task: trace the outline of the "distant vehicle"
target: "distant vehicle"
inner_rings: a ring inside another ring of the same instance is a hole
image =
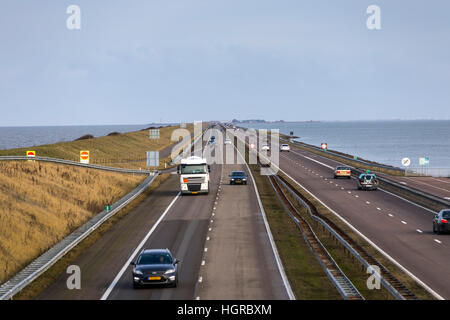
[[[281,144],[280,147],[280,152],[284,151],[288,151],[289,153],[290,149],[290,146],[287,144]]]
[[[146,249],[141,252],[136,261],[131,263],[134,267],[132,272],[133,278],[133,288],[137,288],[145,285],[158,284],[165,284],[174,287],[176,287],[178,283],[178,265],[180,260],[174,258],[168,249]]]
[[[230,181],[230,185],[235,184],[247,184],[247,176],[245,172],[243,171],[233,171],[229,176]]]
[[[224,144],[232,144],[231,140],[230,139],[226,139],[224,142]]]
[[[377,190],[379,183],[379,182],[375,174],[373,174],[366,172],[368,173],[363,173],[359,176],[358,181],[358,189],[361,190]]]
[[[349,180],[351,177],[351,170],[349,167],[345,166],[337,166],[335,170],[334,177],[335,179],[339,177],[347,177]]]
[[[209,193],[209,186],[210,176],[209,178],[210,167],[207,163],[205,158],[194,156],[192,156],[181,160],[181,164],[177,168],[177,173],[180,174],[180,185],[182,194],[188,194]]]
[[[435,216],[433,220],[433,232],[439,234],[443,232],[449,232],[450,230],[450,222],[449,224],[450,218],[450,209],[444,209],[435,215]]]
[[[211,136],[210,139],[212,141],[216,140],[215,139],[215,136]]]
[[[265,144],[263,146],[262,144],[261,150],[264,150],[269,151],[270,149],[269,145]]]

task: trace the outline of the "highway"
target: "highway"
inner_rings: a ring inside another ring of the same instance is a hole
[[[263,297],[269,299],[289,299],[283,282],[263,224],[255,193],[252,185],[235,187],[246,188],[246,192],[241,193],[236,189],[227,192],[220,182],[230,169],[220,164],[212,164],[210,190],[209,195],[179,196],[179,177],[175,174],[171,175],[160,187],[119,221],[94,244],[78,257],[73,263],[81,268],[81,290],[68,290],[66,283],[68,275],[63,272],[57,280],[40,294],[38,299],[194,299],[218,299],[217,291],[222,291],[224,280],[239,286],[234,294],[231,286],[223,291],[230,299],[255,299]],[[130,260],[134,261],[141,248],[169,248],[176,258],[181,259],[178,288],[155,287],[138,289],[132,289],[132,282]],[[237,190],[239,197],[232,207],[239,213],[242,205],[242,218],[238,215],[226,216],[230,212],[226,209],[229,201],[236,195]],[[235,242],[230,243],[224,240],[224,233],[233,232]],[[248,285],[245,281],[251,281],[250,291],[242,288]],[[231,230],[236,224],[241,224],[242,228]],[[217,220],[212,214],[216,205]],[[219,185],[224,191],[217,193]],[[225,276],[220,273],[229,271]],[[247,256],[242,260],[243,252]]]
[[[283,283],[272,250],[258,203],[253,181],[247,168],[242,164],[229,164],[222,167],[221,186],[218,202],[211,221],[212,230],[208,234],[201,275],[202,281],[199,286],[198,298],[203,299],[219,299],[223,300],[234,299],[242,300],[249,299],[271,300],[276,299],[290,299]],[[232,171],[245,171],[248,179],[247,185],[229,185],[229,176]]]
[[[450,200],[450,179],[442,177],[439,178],[435,177],[412,177],[394,176],[383,174],[379,175],[404,185],[413,188],[430,194],[438,197],[444,200]]]
[[[344,219],[394,260],[410,272],[443,298],[450,299],[450,253],[448,249],[450,242],[450,235],[436,235],[432,233],[432,221],[433,213],[428,210],[382,190],[374,191],[362,191],[357,190],[355,179],[333,179],[334,168],[341,163],[292,146],[291,151],[280,153],[279,167],[296,181],[317,197],[329,208]],[[238,130],[237,135],[244,138],[243,132]]]

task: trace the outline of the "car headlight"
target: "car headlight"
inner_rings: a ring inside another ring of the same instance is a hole
[[[133,273],[136,275],[143,275],[143,272],[139,270],[135,270]]]
[[[175,272],[175,269],[170,269],[166,271],[165,270],[165,274],[170,274]]]
[[[241,179],[244,181],[245,181],[248,179],[246,178]]]
[[[234,181],[234,178],[229,179],[232,181]]]

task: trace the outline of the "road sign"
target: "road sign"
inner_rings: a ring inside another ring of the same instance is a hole
[[[429,165],[430,159],[429,157],[423,157],[419,158],[419,165]]]
[[[322,142],[321,147],[323,150],[327,150],[327,143],[323,143]]]
[[[158,129],[150,129],[149,131],[149,135],[150,139],[159,139],[160,137],[160,130]]]
[[[85,150],[81,151],[80,152],[80,163],[90,164],[89,163],[89,151]]]
[[[26,156],[30,158],[34,158],[36,156],[36,152],[34,151],[27,151],[26,154]],[[27,160],[31,162],[32,161],[34,162],[34,160],[29,160]]]
[[[159,151],[147,151],[147,166],[150,167],[158,167],[159,165]]]
[[[411,164],[411,160],[408,158],[406,157],[402,159],[401,162],[403,166],[407,167]]]
[[[106,205],[105,207],[104,205],[104,209],[106,212],[110,212],[111,210],[111,206],[110,205]]]

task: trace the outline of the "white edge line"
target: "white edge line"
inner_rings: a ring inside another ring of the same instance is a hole
[[[126,262],[120,271],[116,276],[113,281],[105,292],[102,296],[100,300],[106,300],[114,288],[117,283],[120,279],[130,264],[133,259],[138,253],[159,224],[179,197],[181,193],[180,191],[171,202],[169,205],[144,238]]]
[[[377,188],[382,191],[398,198],[423,209],[434,214],[437,212],[422,206],[407,199],[392,193],[382,188]],[[328,165],[314,159],[308,157],[296,152],[292,152],[298,155],[308,159],[324,166],[333,170],[334,170],[334,168]],[[326,158],[326,159],[331,160],[337,163],[341,164],[343,163],[338,162],[338,161]]]
[[[267,219],[263,206],[262,202],[260,198],[257,186],[252,173],[245,159],[235,145],[234,147],[240,156],[243,160],[249,172],[250,176],[252,180],[256,195],[263,219],[268,237],[273,251],[280,274],[290,300],[296,300],[295,295],[288,280],[277,249],[275,244],[273,238]]]
[[[418,283],[423,287],[431,294],[436,298],[440,300],[446,300],[427,285],[399,263],[369,239],[352,225],[342,217],[336,212],[329,207],[307,189],[286,173],[280,169],[281,173],[282,172],[303,189],[307,192],[326,208],[335,215],[346,224],[356,233],[387,258],[404,272]]]
[[[287,176],[298,185],[307,192],[332,213],[334,214],[355,232],[377,250],[387,258],[398,267],[412,278],[424,288],[437,299],[442,300],[446,300],[437,293],[403,266],[389,255],[364,235],[336,212],[329,207],[324,203],[317,197],[280,168],[280,167],[272,163],[277,169]],[[398,197],[402,199],[404,198]],[[403,199],[407,201],[409,200]]]

